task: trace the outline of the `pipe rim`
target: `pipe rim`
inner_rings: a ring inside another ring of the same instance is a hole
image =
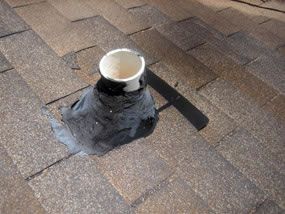
[[[110,51],[103,56],[99,63],[99,70],[101,75],[105,78],[112,81],[119,82],[127,82],[137,78],[139,76],[140,76],[144,73],[145,69],[145,61],[143,56],[142,56],[136,51],[126,48],[119,48],[121,49],[117,49]],[[105,74],[101,71],[103,71],[102,65],[104,61],[106,58],[107,57],[118,52],[128,52],[134,54],[138,57],[139,57],[141,64],[141,66],[138,72],[135,74],[127,78],[120,79],[111,77],[106,73]]]

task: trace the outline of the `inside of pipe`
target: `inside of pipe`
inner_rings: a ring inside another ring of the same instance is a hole
[[[100,70],[103,76],[109,79],[120,80],[131,78],[141,71],[142,65],[143,67],[143,62],[141,58],[135,53],[127,51],[123,51],[116,52],[108,55],[103,58],[100,64]]]

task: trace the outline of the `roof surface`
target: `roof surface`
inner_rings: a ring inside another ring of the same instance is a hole
[[[285,4],[280,1],[268,1],[250,0],[238,1],[218,0],[68,0],[0,0],[0,209],[0,213],[279,213],[285,210],[285,71]],[[46,117],[42,115],[41,109],[44,105],[60,119],[59,107],[69,105],[76,100],[88,85],[94,85],[99,78],[98,63],[101,57],[110,50],[125,47],[135,49],[143,54],[150,69],[189,100],[209,118],[209,124],[199,132],[170,104],[157,92],[151,89],[158,107],[163,107],[157,127],[152,135],[116,149],[101,157],[69,153],[66,147],[56,141]]]

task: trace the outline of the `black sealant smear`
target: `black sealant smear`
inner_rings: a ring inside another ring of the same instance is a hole
[[[140,81],[140,87],[137,91],[129,92],[124,91],[125,84],[112,82],[106,79],[101,78],[94,87],[88,88],[76,102],[69,107],[65,107],[61,109],[62,117],[64,124],[58,122],[50,115],[48,115],[55,135],[59,141],[67,145],[72,153],[80,151],[90,154],[102,155],[111,150],[117,146],[128,143],[138,138],[144,137],[152,133],[157,122],[158,118],[158,112],[155,108],[154,101],[149,91],[146,86],[145,76],[143,75]]]

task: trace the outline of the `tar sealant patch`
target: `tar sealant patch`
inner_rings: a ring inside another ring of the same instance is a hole
[[[49,116],[53,131],[59,141],[67,145],[72,153],[82,151],[88,154],[102,155],[111,150],[115,147],[124,144],[129,143],[135,139],[147,136],[153,131],[158,119],[158,113],[155,107],[153,98],[146,86],[145,78],[141,78],[139,90],[131,92],[125,92],[123,84],[111,82],[103,78],[101,78],[94,87],[88,88],[76,102],[69,107],[65,107],[61,109],[63,123],[58,123],[50,114]]]

